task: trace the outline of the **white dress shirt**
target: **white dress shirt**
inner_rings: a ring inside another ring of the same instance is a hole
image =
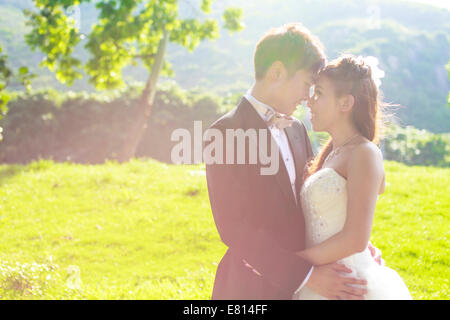
[[[293,156],[289,144],[286,133],[284,129],[280,129],[273,125],[270,125],[269,129],[277,144],[279,148],[289,176],[292,190],[294,195],[295,200],[297,201],[296,189],[295,185],[296,177],[295,165]],[[259,101],[251,95],[249,90],[244,96],[252,105],[259,105],[265,108],[268,108],[275,112],[276,112],[273,108]],[[264,114],[259,111],[255,109],[265,122],[268,120]]]
[[[294,161],[285,130],[284,129],[280,129],[273,125],[269,126],[270,131],[279,148],[289,176],[292,190],[296,201],[300,201],[297,197],[295,185],[296,177],[295,166]],[[251,95],[251,89],[243,96],[248,100],[252,106],[257,106],[265,108],[268,108],[274,112],[276,112],[272,107],[259,101]],[[299,287],[295,292],[299,291],[307,282],[313,270],[312,266],[309,272],[305,279]],[[265,122],[268,120],[266,116],[254,107],[257,112]]]

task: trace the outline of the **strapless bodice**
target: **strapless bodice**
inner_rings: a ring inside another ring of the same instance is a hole
[[[347,196],[346,179],[344,178],[332,168],[323,168],[312,175],[305,181],[300,194],[305,220],[306,242],[306,247],[312,247],[326,240],[339,232],[343,229],[346,220],[347,204]],[[364,251],[340,260],[347,265],[362,265],[375,263],[372,258],[368,247]]]
[[[300,193],[301,202],[305,219],[306,243],[306,247],[312,247],[328,239],[342,230],[345,224],[347,214],[347,180],[332,168],[323,168],[307,178]],[[363,251],[344,258],[337,262],[342,263],[352,269],[352,273],[346,273],[345,276],[364,279],[368,282],[366,288],[368,292],[365,296],[366,299],[412,299],[408,289],[399,275],[393,270],[387,267],[378,265],[372,257],[367,247]],[[293,299],[324,299],[326,298],[311,290],[308,286],[304,286],[294,294]]]

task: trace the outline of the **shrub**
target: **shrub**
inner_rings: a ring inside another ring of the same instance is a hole
[[[0,126],[4,128],[4,139],[0,144],[0,163],[26,163],[42,158],[57,161],[69,161],[83,163],[102,163],[108,159],[114,160],[126,138],[125,134],[134,119],[132,117],[137,106],[140,88],[134,85],[121,92],[117,91],[106,94],[68,93],[58,93],[53,90],[43,90],[31,93],[17,93],[8,106],[10,111],[0,122]],[[193,129],[193,120],[202,120],[204,129],[220,116],[227,101],[216,96],[182,90],[173,83],[166,83],[161,86],[156,96],[151,118],[136,153],[136,157],[151,157],[161,161],[170,162],[171,148],[176,144],[169,139],[173,130],[179,128]]]
[[[9,262],[0,260],[0,299],[7,300],[28,299],[83,299],[87,297],[87,293],[82,288],[82,283],[80,277],[80,271],[78,266],[70,266],[62,271],[58,265],[51,262],[39,264],[35,262],[29,263]]]
[[[450,133],[438,134],[434,134],[425,130],[420,130],[410,126],[404,128],[392,125],[386,128],[385,138],[383,142],[383,149],[386,159],[398,161],[410,165],[421,165],[446,167],[450,166]]]

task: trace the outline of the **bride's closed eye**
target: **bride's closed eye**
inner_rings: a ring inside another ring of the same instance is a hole
[[[313,94],[312,97],[313,100],[318,100],[318,99],[322,94],[322,92],[321,91],[316,89]]]

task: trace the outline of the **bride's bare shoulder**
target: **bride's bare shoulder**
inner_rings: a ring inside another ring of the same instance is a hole
[[[379,147],[374,143],[370,141],[367,140],[363,142],[356,145],[355,146],[352,152],[352,158],[356,159],[357,161],[360,157],[366,160],[369,159],[376,162],[381,161],[381,164],[383,160],[383,156],[381,151]]]
[[[371,174],[376,176],[383,180],[385,175],[383,163],[383,156],[381,151],[377,145],[367,140],[367,141],[361,143],[354,146],[348,164],[348,172],[353,171],[354,174],[362,177]]]

